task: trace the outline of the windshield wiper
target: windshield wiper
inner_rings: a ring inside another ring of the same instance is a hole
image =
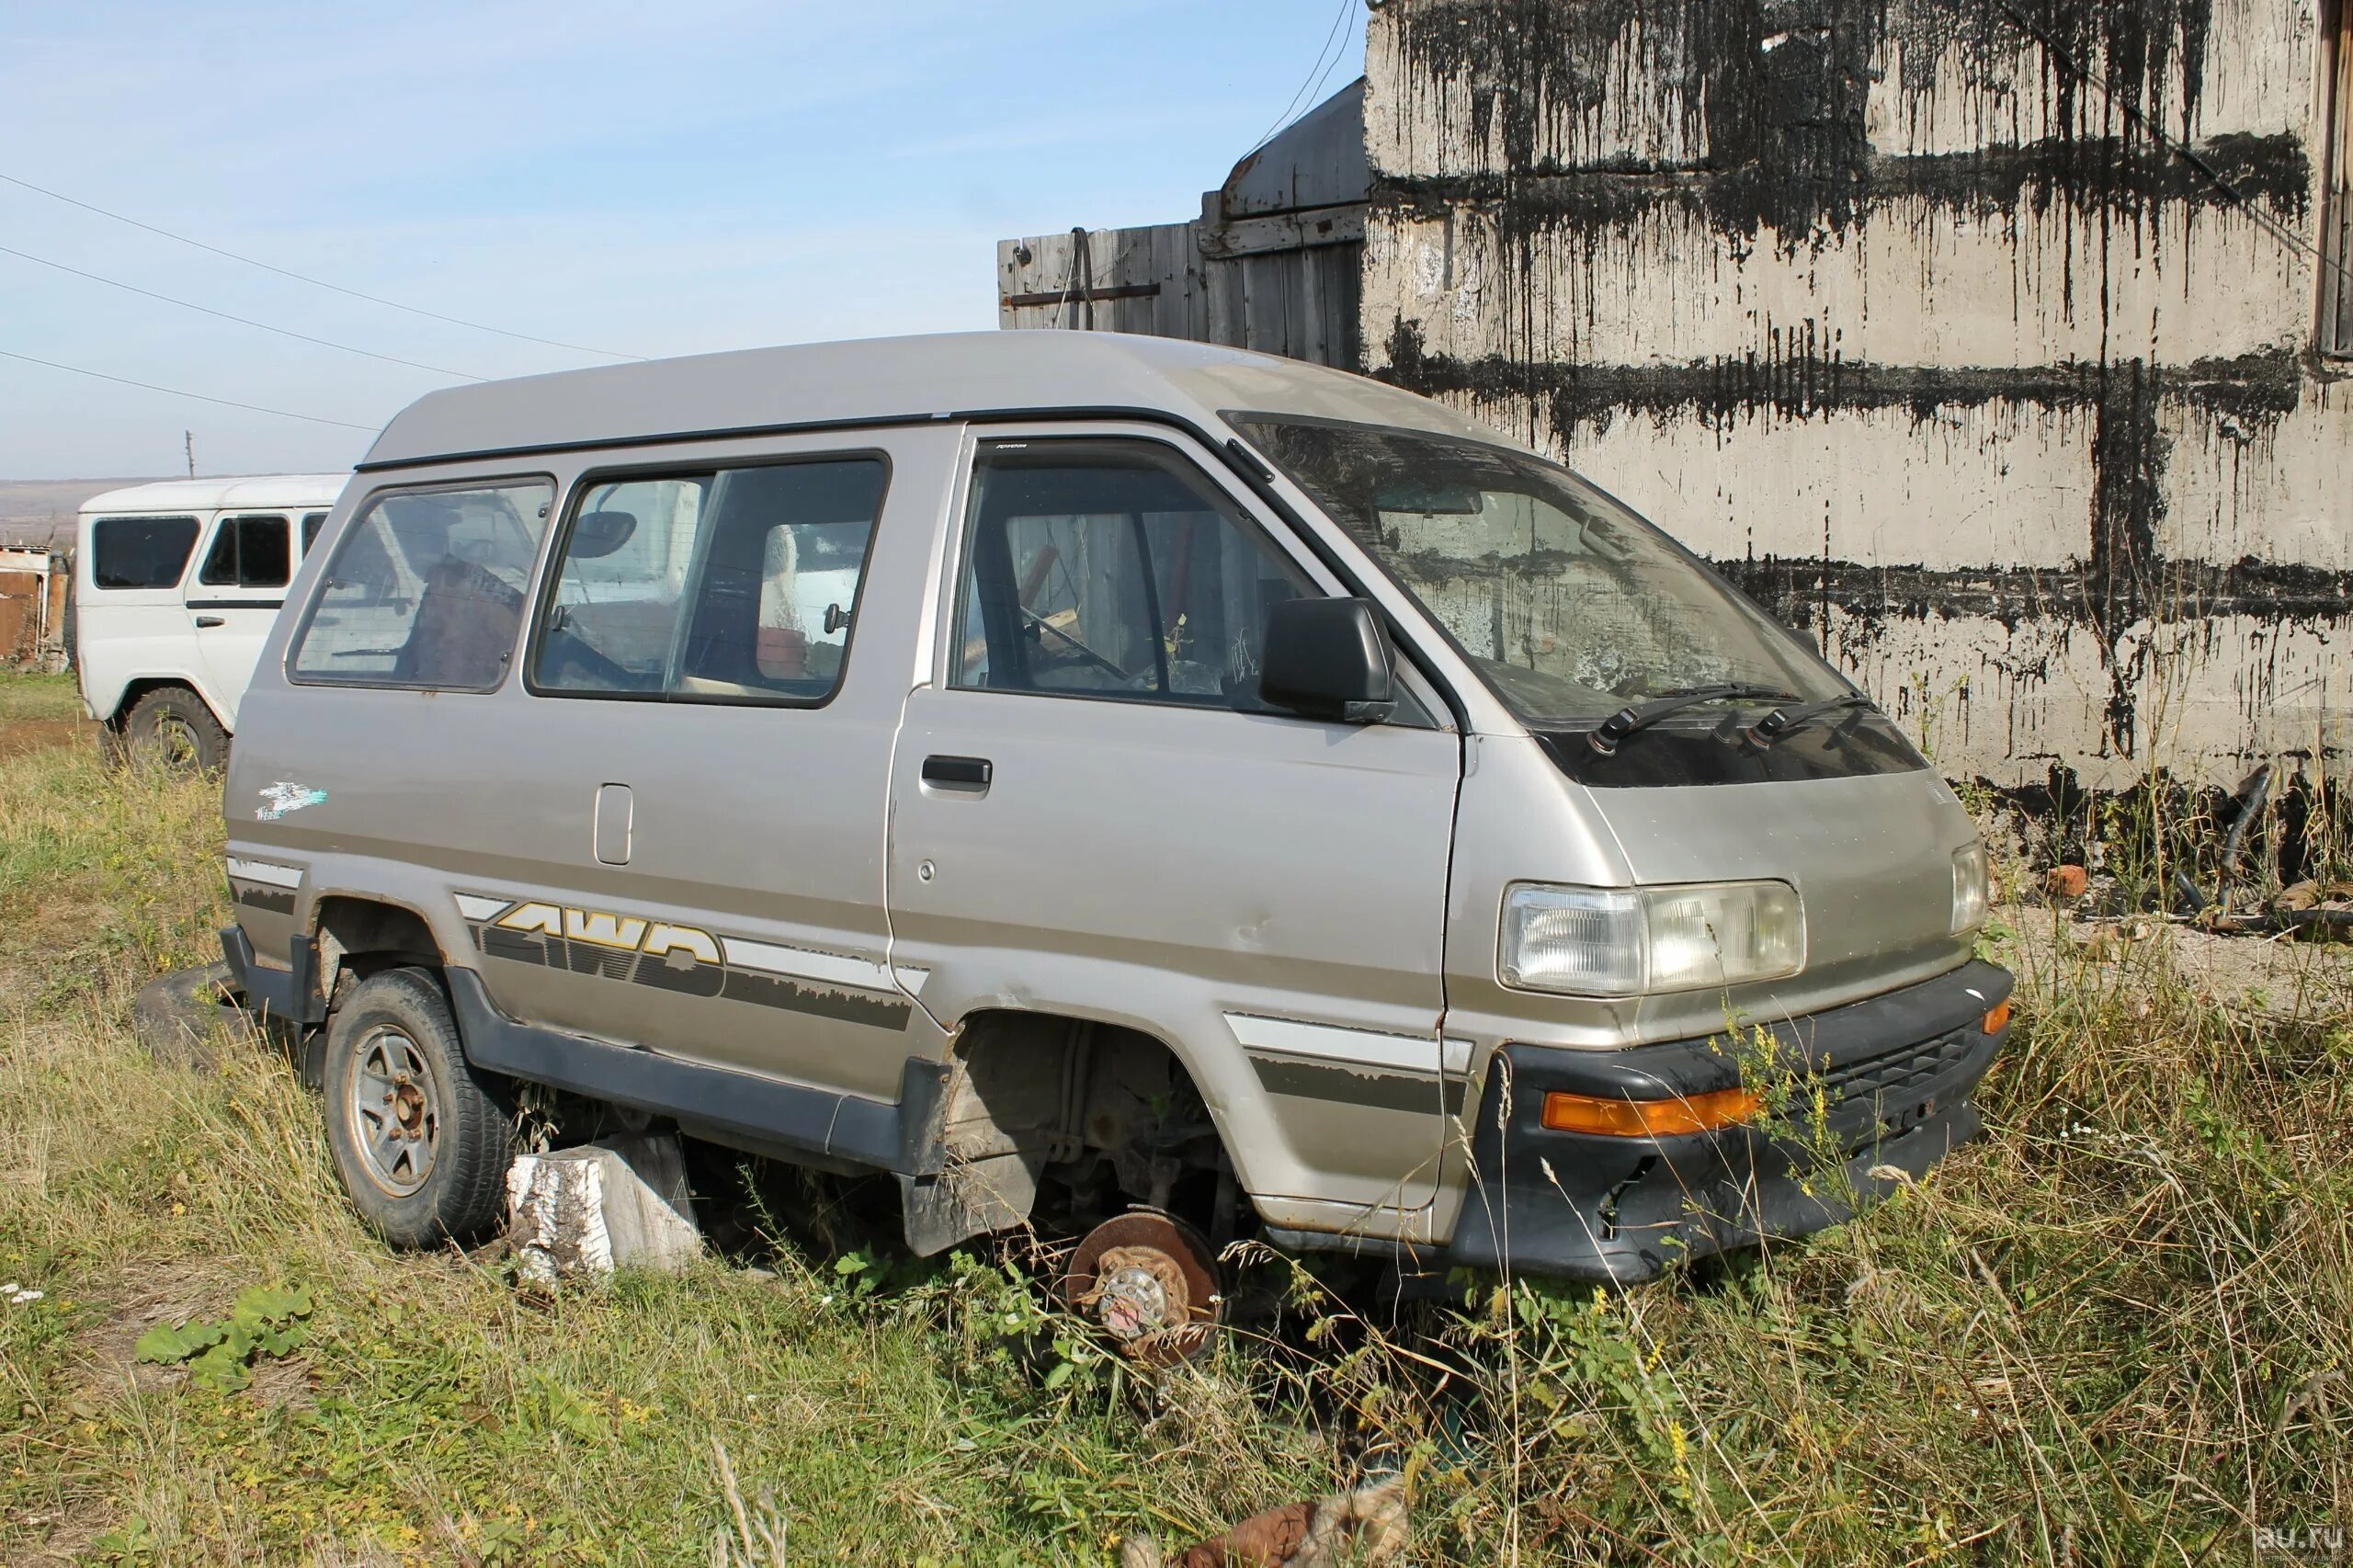
[[[1586,737],[1592,749],[1602,756],[1614,755],[1624,738],[1681,710],[1711,702],[1733,700],[1755,700],[1782,702],[1798,700],[1798,695],[1774,687],[1745,683],[1720,683],[1669,692],[1641,705],[1630,705],[1608,717]]]
[[[1854,708],[1873,706],[1870,698],[1860,691],[1850,691],[1833,697],[1786,708],[1777,708],[1757,721],[1747,732],[1749,740],[1758,747],[1768,746],[1795,728],[1833,713]]]

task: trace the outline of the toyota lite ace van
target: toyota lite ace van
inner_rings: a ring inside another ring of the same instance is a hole
[[[1027,1223],[1075,1236],[1071,1294],[1122,1339],[1196,1330],[1216,1312],[1218,1249],[1230,1237],[1628,1282],[1702,1255],[1829,1225],[1979,1131],[1969,1096],[2006,1038],[2008,975],[1971,955],[1987,905],[1987,859],[1970,818],[1907,737],[1807,646],[1599,488],[1447,407],[1349,374],[1245,352],[1135,335],[1006,332],[747,351],[465,386],[423,397],[379,437],[297,578],[248,691],[227,783],[230,961],[253,1002],[314,1034],[335,1161],[360,1213],[396,1244],[479,1233],[499,1219],[516,1085],[536,1084],[662,1119],[694,1136],[824,1168],[895,1176],[916,1253]]]

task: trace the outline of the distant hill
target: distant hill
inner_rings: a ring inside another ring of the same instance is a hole
[[[76,515],[83,502],[108,490],[150,482],[137,477],[102,480],[19,481],[0,480],[0,545],[44,545],[55,549],[70,546]]]

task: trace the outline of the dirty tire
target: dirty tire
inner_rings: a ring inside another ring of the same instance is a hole
[[[452,1240],[467,1245],[497,1228],[504,1215],[505,1180],[513,1152],[513,1122],[497,1083],[469,1066],[439,980],[428,970],[406,967],[381,971],[351,988],[331,1017],[325,1052],[324,1105],[328,1142],[339,1176],[362,1220],[396,1248],[424,1248]]]
[[[130,762],[178,773],[211,772],[222,768],[228,757],[229,737],[202,699],[188,687],[160,687],[143,695],[126,716],[122,727],[122,748]]]
[[[156,1060],[208,1072],[217,1069],[221,1059],[220,1031],[242,1032],[249,1027],[244,1013],[227,1005],[223,989],[230,980],[226,963],[217,963],[163,975],[140,989],[132,1006],[133,1032],[142,1044]]]

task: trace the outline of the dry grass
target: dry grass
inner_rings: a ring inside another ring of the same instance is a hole
[[[1992,1135],[1859,1224],[1622,1295],[1466,1277],[1462,1309],[1376,1334],[1302,1270],[1285,1317],[1263,1340],[1236,1336],[1211,1367],[1140,1384],[1051,1316],[1022,1273],[978,1257],[931,1269],[785,1242],[763,1277],[724,1265],[533,1302],[483,1260],[389,1255],[357,1228],[334,1187],[312,1101],[267,1054],[236,1052],[216,1078],[155,1063],[128,1036],[129,995],[150,972],[205,958],[221,907],[213,789],[105,771],[77,748],[0,761],[0,1275],[46,1295],[0,1311],[0,1562],[623,1562],[743,1561],[1102,1562],[1125,1530],[1176,1539],[1400,1465],[1410,1478],[1419,1560],[1465,1562],[2245,1562],[2251,1528],[2353,1522],[2353,1039],[2342,949],[2274,949],[2295,967],[2291,1017],[2241,1005],[2162,939],[2092,952],[2061,924],[2016,916],[2026,1025],[1984,1096]],[[283,1282],[310,1290],[309,1343],[226,1396],[131,1358],[131,1341],[153,1323],[220,1316],[239,1289]]]

